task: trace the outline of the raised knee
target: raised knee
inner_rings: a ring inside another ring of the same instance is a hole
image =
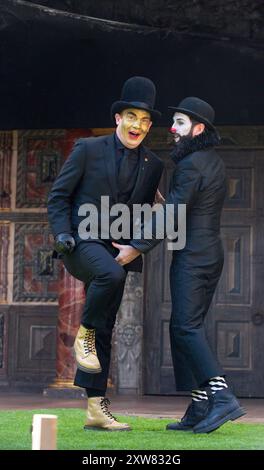
[[[126,278],[126,273],[123,267],[121,266],[117,266],[117,267],[109,272],[107,276],[109,280],[109,281],[113,287],[117,286],[125,282]]]

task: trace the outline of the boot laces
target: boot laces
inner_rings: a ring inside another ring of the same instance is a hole
[[[110,418],[116,420],[116,419],[111,413],[108,408],[108,407],[110,404],[110,400],[107,398],[102,398],[100,403],[103,413]]]
[[[95,341],[95,330],[93,329],[87,329],[86,333],[85,331],[84,345],[84,349],[86,354],[87,354],[90,352],[96,354]]]

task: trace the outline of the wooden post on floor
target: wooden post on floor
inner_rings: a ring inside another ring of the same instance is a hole
[[[57,450],[57,415],[38,414],[33,415],[32,440],[32,450]]]

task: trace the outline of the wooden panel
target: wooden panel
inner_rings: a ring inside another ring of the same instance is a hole
[[[251,326],[249,322],[231,322],[218,321],[216,324],[216,340],[218,357],[222,365],[226,370],[231,369],[252,369],[251,337]]]
[[[55,318],[49,315],[41,316],[37,313],[21,311],[16,313],[16,345],[17,351],[16,370],[18,373],[23,372],[34,372],[38,373],[52,371],[55,365],[56,353],[56,325]]]
[[[3,313],[0,313],[0,369],[4,368],[3,367],[4,359],[4,319],[5,321]]]
[[[253,168],[235,168],[228,165],[226,169],[227,183],[227,195],[225,203],[225,209],[232,209],[236,208],[240,209],[245,208],[252,208],[253,195],[252,191],[253,185]]]
[[[161,367],[171,367],[172,364],[170,347],[169,328],[169,321],[165,319],[162,323],[162,327],[161,356]]]
[[[8,295],[8,258],[9,246],[10,228],[10,224],[6,223],[0,223],[0,303],[6,303]]]
[[[34,386],[40,386],[40,384],[49,382],[55,374],[56,350],[56,338],[57,308],[45,306],[29,306],[25,307],[17,306],[11,306],[10,311],[9,346],[10,370],[10,380],[14,383],[26,384]]]
[[[32,364],[37,361],[41,360],[52,361],[56,359],[56,354],[55,356],[56,348],[56,326],[52,325],[49,326],[36,324],[31,324],[29,331],[29,358]]]
[[[231,226],[222,226],[221,231],[221,235],[224,247],[225,257],[225,261],[223,271],[217,292],[216,299],[216,304],[242,304],[246,305],[251,303],[251,270],[247,268],[250,266],[250,249],[252,241],[252,234],[251,227],[233,225]]]
[[[13,300],[22,302],[29,301],[56,301],[58,293],[58,262],[52,258],[53,246],[53,239],[48,224],[15,224],[15,231],[14,273]]]
[[[0,308],[0,383],[4,381],[7,375],[7,349],[8,343],[7,339],[8,331],[8,306],[5,306],[1,305]]]
[[[16,207],[46,207],[47,195],[63,161],[63,155],[64,137],[65,131],[61,130],[46,130],[32,131],[19,131],[18,148],[17,188],[17,194]]]
[[[11,207],[11,175],[12,153],[12,132],[5,132],[1,131],[0,134],[0,209],[7,209]]]

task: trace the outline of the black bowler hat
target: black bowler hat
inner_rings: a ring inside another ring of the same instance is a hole
[[[111,113],[113,120],[116,113],[121,113],[125,109],[131,108],[140,109],[150,112],[152,118],[158,118],[162,114],[158,111],[153,109],[155,103],[156,93],[156,88],[153,82],[148,78],[139,76],[135,76],[128,79],[124,84],[122,89],[120,101],[117,101],[112,104]]]
[[[206,102],[196,97],[187,97],[182,100],[177,107],[168,106],[169,108],[187,115],[192,118],[193,118],[199,122],[203,123],[211,129],[215,130],[213,123],[215,115],[214,109]]]

